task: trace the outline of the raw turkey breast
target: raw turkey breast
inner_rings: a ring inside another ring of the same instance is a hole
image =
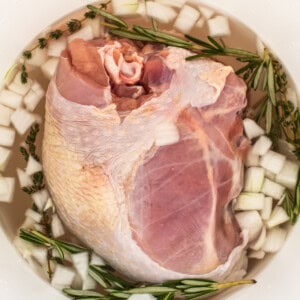
[[[233,215],[231,201],[241,192],[243,176],[243,159],[247,146],[247,141],[243,136],[241,112],[246,105],[246,87],[243,81],[235,75],[232,68],[208,59],[193,61],[184,60],[191,53],[186,50],[170,47],[160,49],[153,45],[138,46],[128,41],[99,40],[88,42],[77,39],[62,53],[56,74],[49,86],[47,95],[43,155],[44,170],[48,186],[60,216],[70,230],[120,272],[137,281],[160,282],[165,280],[194,277],[209,278],[217,280],[236,279],[244,276],[247,263],[244,250],[247,237],[239,228]]]

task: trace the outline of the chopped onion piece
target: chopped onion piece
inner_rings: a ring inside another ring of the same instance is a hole
[[[67,38],[65,37],[61,37],[60,39],[56,40],[51,40],[48,45],[48,55],[52,57],[60,57],[61,53],[67,46]]]
[[[28,260],[29,257],[31,257],[33,248],[34,248],[33,244],[30,243],[22,239],[18,236],[14,239],[13,243],[16,248],[21,255],[25,260]]]
[[[183,33],[189,33],[192,29],[198,19],[200,15],[199,11],[192,7],[188,5],[184,5],[178,15],[174,24],[174,27],[178,30]]]
[[[53,58],[55,57],[51,58],[47,61],[41,66],[41,69],[43,73],[47,79],[51,79],[55,73],[59,60],[58,58]]]
[[[42,215],[35,211],[29,208],[29,209],[26,210],[25,215],[25,216],[33,219],[36,223],[40,223],[42,219]]]
[[[294,189],[297,183],[299,170],[299,166],[298,163],[287,160],[286,160],[283,167],[279,173],[277,174],[276,179],[275,179],[277,183],[281,184],[288,188],[292,190]]]
[[[206,19],[210,19],[215,13],[213,10],[207,7],[203,6],[200,6],[198,7],[201,13]]]
[[[138,0],[112,0],[112,7],[113,11],[116,16],[128,16],[136,14],[136,12],[138,5]]]
[[[89,261],[89,256],[88,252],[80,252],[82,253],[72,254],[71,256],[73,263],[74,266],[76,270],[80,276],[83,281],[85,280],[88,275]]]
[[[26,169],[26,173],[31,176],[32,175],[38,172],[42,171],[42,165],[30,155],[28,160]]]
[[[164,5],[177,8],[180,8],[185,4],[186,0],[156,0],[154,1]]]
[[[204,27],[206,21],[205,18],[201,17],[200,17],[198,21],[196,22],[195,27],[199,28],[200,29]]]
[[[27,187],[33,185],[33,183],[32,179],[26,172],[19,168],[17,168],[17,174],[19,181],[19,183],[21,188]]]
[[[259,214],[257,211],[253,210],[254,211],[247,211],[238,213],[235,215],[238,223],[241,228],[241,229],[249,231],[248,232],[248,238],[249,242],[251,242],[257,238],[261,231],[263,227],[263,223]]]
[[[272,210],[273,203],[273,199],[270,197],[265,197],[264,206],[260,213],[261,215],[262,220],[266,221],[267,220],[270,218]]]
[[[247,258],[258,259],[263,259],[265,256],[265,252],[261,250],[257,251],[252,250],[252,251],[249,252],[247,256],[249,257]]]
[[[44,211],[46,211],[50,208],[54,209],[53,210],[53,214],[55,211],[55,205],[54,207],[53,202],[51,198],[49,198],[48,197],[47,202],[44,208]]]
[[[5,89],[0,92],[0,104],[2,104],[13,109],[15,109],[21,106],[22,104],[23,97],[20,95],[16,93],[6,89]]]
[[[229,22],[228,18],[224,16],[217,16],[213,18],[212,18],[207,21],[209,31],[209,35],[213,37],[220,37],[229,36],[231,33],[230,29]]]
[[[265,196],[263,194],[259,193],[254,193],[242,192],[238,197],[235,206],[235,210],[262,210],[264,206],[264,200]]]
[[[157,20],[162,23],[169,23],[173,21],[177,15],[177,12],[172,8],[161,4],[156,2],[150,1],[146,1],[146,11],[148,16],[153,18]]]
[[[21,135],[25,134],[30,127],[35,123],[35,117],[30,113],[26,110],[22,108],[18,108],[11,116],[11,121],[17,132]]]
[[[276,174],[278,174],[282,169],[286,160],[286,157],[283,155],[279,153],[270,150],[262,156],[260,160],[260,165],[267,170]]]
[[[143,16],[143,17],[147,16],[146,7],[146,2],[142,1],[143,2],[139,2],[136,13],[139,15]]]
[[[37,106],[42,98],[44,97],[45,93],[44,89],[42,87],[38,82],[34,82],[31,89],[28,94],[24,97],[24,103],[27,109],[32,112],[33,111],[34,111]]]
[[[31,218],[30,217],[26,217],[24,221],[20,227],[21,228],[27,229],[31,229],[34,228],[35,224],[36,225],[35,221]]]
[[[267,153],[267,151],[269,151],[272,145],[272,140],[265,136],[260,136],[258,140],[257,140],[253,146],[253,153],[261,156]]]
[[[4,171],[5,170],[8,163],[11,157],[12,153],[12,151],[6,148],[0,146],[0,171]]]
[[[86,276],[86,277],[83,281],[82,286],[82,290],[95,290],[97,285],[96,281],[91,277],[90,276]]]
[[[14,130],[11,128],[4,127],[0,126],[0,146],[5,146],[9,147],[13,145],[15,138],[15,130]]]
[[[36,224],[36,222],[33,226],[35,230],[39,231],[40,232],[45,233],[45,227],[43,225],[39,224]]]
[[[64,289],[62,288],[70,287],[75,277],[75,272],[71,269],[61,265],[57,265],[57,266],[54,273],[52,278],[51,285],[60,290]]]
[[[27,83],[22,83],[20,77],[21,79],[21,72],[19,71],[16,75],[14,79],[8,87],[9,90],[18,94],[22,96],[26,95],[30,89],[32,85],[32,81],[31,79],[27,79]]]
[[[246,135],[250,140],[260,136],[264,134],[265,134],[265,132],[256,122],[251,119],[247,118],[246,117],[243,121],[244,130]]]
[[[34,66],[39,67],[44,63],[46,62],[47,58],[48,58],[46,49],[44,49],[36,48],[35,50],[30,53],[32,53],[32,57],[25,62],[29,65],[30,65]]]
[[[260,192],[264,182],[264,169],[259,167],[251,167],[246,170],[245,175],[244,191],[249,192],[256,193]]]
[[[166,122],[157,126],[155,132],[155,145],[159,147],[160,146],[162,146],[174,144],[178,142],[180,138],[178,130],[175,124],[171,122]]]
[[[266,223],[266,224],[269,229],[281,224],[282,224],[288,221],[289,219],[289,217],[286,212],[282,207],[278,206],[276,206],[272,212],[272,213],[269,220]]]
[[[15,187],[15,178],[9,177],[0,177],[0,202],[4,202],[9,203],[13,200],[13,198]]]
[[[54,214],[52,217],[51,227],[52,231],[53,237],[56,238],[63,236],[65,233],[64,227],[62,223],[57,214]]]
[[[274,175],[274,173],[267,170],[265,170],[265,177],[266,177],[271,180],[274,181],[275,181],[276,175],[275,173]]]
[[[133,294],[131,295],[126,299],[131,300],[154,300],[158,299],[156,298],[151,294],[148,294],[147,293],[143,294]]]
[[[103,20],[99,17],[97,17],[93,19],[88,19],[86,22],[86,26],[91,26],[94,38],[98,38],[104,35],[104,28],[101,24],[101,20]]]
[[[270,180],[266,178],[263,185],[261,192],[266,195],[271,197],[274,199],[279,200],[283,196],[285,189],[284,187],[277,183]]]
[[[9,126],[10,124],[10,118],[13,112],[14,111],[10,108],[1,104],[0,105],[0,125],[5,126]]]
[[[245,164],[246,167],[257,166],[259,166],[259,160],[260,160],[259,156],[253,153],[253,148],[251,147],[248,152],[246,157]]]
[[[265,242],[266,238],[266,233],[267,231],[265,227],[263,227],[261,232],[258,238],[249,245],[250,249],[257,251],[261,249]]]
[[[43,265],[47,263],[47,249],[42,247],[34,247],[32,250],[32,256],[41,264],[39,265]]]
[[[92,26],[85,26],[81,28],[81,29],[67,37],[67,39],[68,43],[69,43],[74,40],[80,38],[78,39],[82,39],[86,41],[94,39],[93,38],[93,31],[91,27]]]
[[[279,227],[277,227],[270,229],[267,233],[267,235],[266,240],[262,248],[262,250],[269,253],[273,253],[277,252],[281,249],[284,244],[286,237],[287,233],[286,230],[283,229]]]
[[[105,265],[105,263],[103,259],[99,256],[93,252],[91,258],[90,264],[93,265],[97,265],[101,266]]]
[[[265,46],[262,41],[259,37],[257,37],[256,42],[256,50],[258,55],[262,58],[264,58],[264,52]]]
[[[45,189],[38,191],[32,194],[32,198],[39,211],[41,212],[43,211],[46,204],[49,198],[49,194],[47,190]]]

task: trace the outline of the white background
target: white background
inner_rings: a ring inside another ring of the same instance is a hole
[[[246,1],[230,0],[211,0],[203,2],[219,8],[235,16],[259,34],[267,44],[271,46],[284,63],[300,89],[300,0],[250,0]],[[45,27],[68,12],[90,2],[81,0],[51,0],[46,1],[36,0],[0,0],[0,78],[2,78],[5,72],[26,44]],[[300,224],[297,224],[283,250],[276,256],[271,265],[262,272],[257,278],[258,284],[253,287],[246,288],[223,300],[248,300],[252,299],[265,300],[300,299],[299,283],[300,273]],[[22,260],[8,241],[0,227],[0,299],[19,300],[59,300],[65,298],[50,287],[35,275]]]

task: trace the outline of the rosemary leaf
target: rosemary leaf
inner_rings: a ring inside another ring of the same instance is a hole
[[[270,59],[268,64],[267,75],[268,80],[267,81],[268,90],[268,94],[273,105],[276,106],[276,95],[275,88],[274,71],[273,64],[271,59]]]
[[[253,89],[256,90],[257,90],[261,77],[265,62],[263,61],[260,65],[258,69],[257,70],[253,83]]]
[[[266,113],[266,133],[269,134],[271,130],[272,124],[272,102],[270,100],[267,102]]]
[[[21,82],[22,84],[26,84],[28,79],[28,75],[25,64],[23,64],[21,68],[21,76],[20,74],[21,78]]]
[[[166,293],[172,293],[177,291],[175,290],[177,289],[168,287],[160,286],[148,286],[146,287],[134,288],[127,291],[130,294],[140,294],[149,293],[153,295],[160,295]]]
[[[99,15],[100,15],[110,21],[117,25],[121,28],[128,28],[128,24],[119,18],[104,10],[98,8],[92,5],[87,5],[87,8],[93,12]]]
[[[27,59],[31,59],[32,57],[32,52],[28,50],[27,50],[25,51],[24,51],[22,55],[24,56],[22,57],[25,57]]]
[[[211,280],[194,279],[188,279],[186,280],[181,280],[182,284],[190,286],[208,286],[216,282]]]
[[[68,295],[71,296],[78,298],[79,297],[83,297],[89,298],[94,297],[92,298],[99,297],[101,299],[105,297],[106,296],[98,292],[86,290],[77,290],[69,288],[65,288],[64,290],[63,288],[63,292]]]
[[[210,36],[207,36],[208,40],[218,49],[219,49],[222,53],[225,48],[220,45],[215,39]]]
[[[192,287],[184,290],[184,293],[190,294],[191,292],[191,294],[200,293],[200,294],[204,292],[213,292],[217,291],[217,289],[212,287],[205,286],[203,287]]]
[[[81,21],[77,19],[71,19],[67,24],[68,29],[70,33],[73,33],[77,31],[81,28]]]
[[[40,49],[44,49],[47,45],[48,42],[46,38],[40,38],[38,39],[39,47]]]
[[[56,40],[60,38],[63,34],[63,31],[58,29],[58,30],[53,31],[49,33],[49,37],[52,39],[56,39]]]
[[[144,36],[133,31],[128,30],[116,29],[110,29],[109,32],[110,34],[125,38],[127,38],[133,40],[144,41],[149,42],[153,42],[153,39],[146,36]]]
[[[96,266],[91,265],[88,270],[88,274],[101,286],[104,288],[108,288],[108,284],[106,282],[103,278],[103,277],[102,273],[98,273],[100,272],[94,267]]]
[[[208,43],[201,40],[195,37],[191,36],[187,34],[183,36],[186,36],[184,37],[191,41],[195,43],[196,44],[208,49],[212,49],[215,50],[216,48]]]

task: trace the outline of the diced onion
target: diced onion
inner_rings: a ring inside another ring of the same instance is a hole
[[[264,169],[259,167],[251,167],[246,170],[245,175],[244,191],[249,192],[256,193],[260,192],[264,182]]]
[[[17,168],[17,174],[19,181],[19,183],[21,188],[27,187],[33,185],[33,183],[32,179],[26,172],[19,168]]]
[[[199,11],[192,7],[188,5],[184,5],[180,12],[179,13],[174,24],[174,27],[179,31],[183,33],[189,33],[198,19],[200,15]]]
[[[61,53],[67,46],[67,38],[63,37],[59,38],[61,39],[55,40],[51,40],[48,45],[48,55],[52,57],[60,57]]]
[[[177,12],[172,8],[161,4],[156,2],[150,1],[146,1],[146,11],[148,16],[153,18],[157,20],[162,23],[169,23],[173,21],[177,15]]]
[[[238,197],[235,206],[235,210],[259,210],[263,209],[264,205],[264,200],[265,196],[263,194],[259,193],[254,193],[242,192]]]
[[[155,130],[155,145],[159,147],[160,146],[164,146],[174,144],[178,142],[180,138],[178,130],[175,124],[171,122],[166,122],[157,126]]]
[[[15,187],[15,178],[9,177],[0,177],[0,202],[4,202],[9,203],[13,200],[13,198]]]
[[[16,109],[22,105],[22,103],[23,97],[20,95],[16,93],[6,89],[5,89],[0,92],[0,104],[2,104],[13,109]]]
[[[97,265],[101,266],[105,265],[105,263],[103,259],[99,256],[93,252],[91,258],[90,264],[93,265]]]
[[[243,121],[244,130],[246,135],[250,140],[260,136],[264,134],[265,132],[256,122],[251,119],[247,118],[246,117]]]
[[[101,24],[101,22],[102,18],[98,17],[97,17],[93,19],[88,19],[86,22],[86,26],[91,26],[94,38],[98,38],[104,35],[104,28]]]
[[[33,226],[34,229],[40,232],[45,233],[46,233],[45,226],[44,226],[40,224],[36,224],[36,222]]]
[[[45,63],[48,57],[47,55],[47,51],[44,49],[37,48],[30,53],[32,53],[32,57],[29,59],[28,59],[26,63],[33,66],[39,67],[44,63]]]
[[[266,238],[266,233],[267,231],[265,227],[263,227],[261,232],[258,238],[249,245],[250,249],[257,251],[261,249],[265,242]]]
[[[47,249],[42,247],[35,247],[33,248],[31,253],[34,258],[38,261],[40,265],[43,265],[47,263]]]
[[[287,160],[286,160],[283,167],[279,173],[277,175],[275,180],[279,183],[292,190],[294,189],[297,183],[299,170],[299,166],[298,163]]]
[[[10,124],[10,118],[13,112],[14,111],[10,108],[1,104],[0,105],[0,125],[5,126],[9,126]]]
[[[14,130],[11,128],[4,127],[0,126],[0,146],[5,146],[9,147],[13,145],[15,138],[15,130]]]
[[[267,178],[266,177],[261,191],[261,192],[266,195],[271,197],[274,199],[279,200],[283,196],[285,189],[284,187],[277,183],[272,181]]]
[[[112,7],[113,11],[116,16],[128,16],[136,14],[136,12],[138,5],[138,0],[112,0]]]
[[[258,140],[257,140],[253,146],[253,153],[261,156],[267,153],[267,151],[269,151],[272,145],[272,140],[265,136],[260,136]]]
[[[53,58],[55,57],[51,58],[47,61],[41,66],[41,69],[43,73],[47,79],[51,79],[55,73],[59,60],[58,58]]]
[[[11,121],[17,132],[21,135],[25,134],[30,127],[35,123],[35,117],[30,113],[26,110],[22,108],[18,108],[11,116]]]
[[[44,211],[49,210],[47,209],[52,208],[53,210],[53,212],[55,212],[55,208],[53,204],[53,202],[51,198],[49,198],[48,197],[47,202],[44,208]]]
[[[26,173],[31,176],[32,175],[38,172],[42,171],[42,165],[30,155],[28,160],[26,169]]]
[[[235,215],[238,223],[241,228],[241,229],[249,231],[248,232],[248,238],[249,242],[251,242],[257,238],[261,231],[263,227],[263,223],[259,214],[257,211],[253,210],[254,211],[247,211],[238,213]]]
[[[260,165],[267,170],[276,174],[278,174],[282,169],[286,160],[286,157],[283,155],[279,153],[270,150],[262,156],[260,160]]]
[[[269,229],[281,224],[282,224],[288,221],[289,219],[289,217],[286,212],[282,207],[278,206],[276,206],[272,212],[272,213],[269,219],[266,223],[266,224]]]
[[[201,13],[206,19],[210,19],[215,13],[213,10],[207,7],[203,6],[200,6],[198,7]]]
[[[25,215],[27,217],[29,217],[33,219],[36,223],[40,223],[42,219],[42,215],[35,211],[29,208],[29,209],[26,210]]]
[[[75,277],[75,272],[71,269],[61,265],[57,265],[57,266],[54,273],[52,278],[51,285],[60,290],[64,289],[62,288],[70,287]]]
[[[139,2],[136,13],[139,15],[144,17],[147,16],[146,7],[146,2],[142,1],[143,2]]]
[[[273,203],[273,199],[270,197],[265,197],[264,206],[260,213],[261,213],[261,219],[265,221],[269,219],[271,215]]]
[[[65,233],[64,227],[62,223],[57,214],[54,214],[52,217],[51,227],[52,231],[53,237],[56,238],[63,236]]]
[[[68,43],[69,43],[74,40],[80,38],[78,39],[82,39],[86,41],[94,39],[93,38],[93,31],[91,27],[92,26],[84,26],[79,30],[69,36],[68,37],[67,39]]]
[[[267,233],[267,235],[266,240],[262,248],[262,250],[269,253],[273,253],[277,252],[281,249],[284,244],[286,237],[287,233],[286,230],[283,229],[279,227],[277,227],[270,229]]]
[[[258,155],[254,154],[252,149],[254,148],[251,147],[248,152],[246,157],[245,164],[246,167],[257,166],[259,166],[259,161],[260,159]]]
[[[31,257],[32,252],[34,245],[29,242],[26,241],[22,239],[18,236],[14,239],[13,243],[16,248],[21,255],[25,260],[28,260],[29,257]]]
[[[154,1],[164,5],[177,8],[180,8],[185,4],[186,0],[156,0]]]
[[[89,256],[88,252],[83,252],[79,253],[70,255],[73,262],[73,264],[76,270],[80,276],[83,282],[85,280],[88,275],[89,261]]]
[[[275,181],[276,175],[275,173],[274,175],[274,173],[267,170],[265,170],[265,177],[273,181]]]
[[[26,109],[32,112],[33,111],[34,111],[37,106],[42,98],[44,97],[45,93],[44,89],[41,86],[38,82],[34,82],[31,89],[28,94],[24,97],[24,102]]]
[[[5,170],[8,163],[11,157],[12,153],[12,151],[6,148],[0,146],[0,171],[4,172],[3,171]]]
[[[230,29],[229,22],[228,18],[224,16],[217,16],[213,18],[212,18],[207,21],[209,31],[209,35],[213,37],[220,37],[229,36],[231,33]]]
[[[28,79],[26,83],[22,83],[20,79],[21,77],[21,72],[19,71],[16,75],[14,79],[8,87],[8,89],[22,96],[26,95],[30,89],[32,85],[32,80],[30,79]]]
[[[83,281],[82,286],[82,290],[95,290],[97,285],[96,281],[91,277],[90,276],[86,276],[86,277]]]
[[[36,223],[35,222],[32,218],[28,217],[26,217],[24,221],[20,227],[21,228],[28,229],[32,229]]]
[[[46,204],[49,198],[49,194],[47,190],[45,189],[38,191],[32,194],[32,198],[39,211],[41,212],[43,211]]]
[[[200,17],[198,21],[196,22],[195,27],[199,28],[200,29],[204,27],[206,21],[205,18],[201,17]]]
[[[249,252],[247,256],[249,257],[247,258],[258,259],[263,259],[265,256],[265,252],[261,250],[257,251],[252,250],[252,251]]]

